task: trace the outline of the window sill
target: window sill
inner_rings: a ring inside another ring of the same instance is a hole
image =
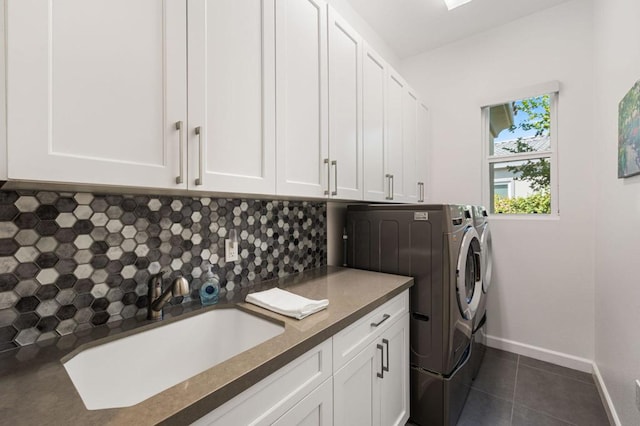
[[[557,214],[541,215],[531,214],[489,214],[489,221],[509,221],[513,220],[518,221],[559,221],[561,217]]]

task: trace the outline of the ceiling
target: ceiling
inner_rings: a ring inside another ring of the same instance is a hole
[[[563,3],[569,0],[475,0],[451,11],[447,10],[443,0],[346,0],[353,8],[387,43],[401,59],[423,52],[478,33],[519,18]]]

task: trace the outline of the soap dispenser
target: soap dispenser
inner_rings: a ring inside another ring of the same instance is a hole
[[[214,304],[218,302],[218,298],[220,287],[219,279],[213,273],[211,269],[205,274],[205,280],[200,289],[200,297],[202,305],[210,305]]]

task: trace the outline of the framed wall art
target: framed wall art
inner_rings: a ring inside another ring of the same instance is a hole
[[[618,120],[618,178],[624,178],[640,174],[640,79],[634,85],[627,93],[619,103]]]

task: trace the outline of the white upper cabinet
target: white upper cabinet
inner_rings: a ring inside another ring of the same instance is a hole
[[[188,16],[189,112],[189,174],[188,185],[191,189],[224,192],[275,194],[275,77],[274,0],[189,0]]]
[[[386,113],[387,117],[386,122],[386,132],[385,175],[387,182],[387,199],[395,201],[399,201],[404,199],[403,160],[405,155],[403,145],[403,105],[405,100],[406,84],[402,78],[392,70],[389,71],[387,81],[387,94]]]
[[[403,198],[398,197],[398,201],[413,203],[417,202],[419,198],[419,187],[417,173],[417,160],[416,156],[417,152],[417,111],[418,101],[417,96],[412,89],[407,87],[403,94],[402,127],[402,150],[403,154],[402,159],[402,183],[403,185],[401,193]]]
[[[275,0],[276,74],[276,105],[277,191],[278,195],[321,197],[327,196],[325,191],[329,191],[329,163],[324,161],[328,159],[327,56],[327,8],[324,2],[316,0]]]
[[[417,113],[417,150],[416,159],[417,175],[420,191],[418,195],[418,202],[425,202],[426,194],[426,186],[429,182],[429,163],[430,159],[429,154],[429,111],[427,106],[423,102],[418,102]]]
[[[383,201],[388,197],[387,184],[385,177],[385,94],[387,65],[384,60],[373,51],[369,46],[365,44],[363,56],[363,149],[364,199],[370,201]]]
[[[173,187],[186,188],[186,184],[176,184],[176,179],[186,167],[186,159],[180,155],[180,138],[186,138],[187,86],[186,1],[150,0],[67,0],[63,1],[9,0],[7,4],[7,97],[8,175],[10,179],[153,187]]]
[[[424,127],[416,95],[405,83],[324,0],[6,0],[6,95],[7,159],[0,155],[0,177],[8,180],[258,195],[351,200],[419,202],[424,192],[422,150]]]
[[[329,180],[331,197],[355,200],[361,200],[363,196],[362,135],[362,38],[330,7],[328,13],[328,67],[329,89],[329,153],[330,169]]]

